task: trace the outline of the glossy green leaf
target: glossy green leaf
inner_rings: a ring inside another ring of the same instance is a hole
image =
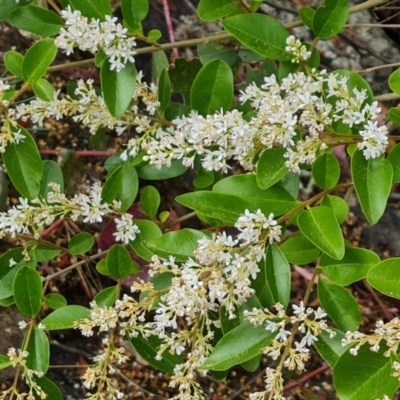
[[[342,287],[329,282],[326,280],[320,277],[318,281],[318,296],[321,306],[328,315],[342,331],[351,331],[358,330],[361,320],[361,313],[357,302],[353,296],[348,291]]]
[[[149,338],[145,338],[139,333],[137,337],[129,339],[132,345],[140,356],[145,360],[151,365],[157,369],[166,373],[173,374],[175,366],[184,362],[183,357],[179,355],[169,353],[167,349],[162,355],[162,360],[156,360],[157,351],[160,345],[164,343],[163,340],[155,336],[150,336]]]
[[[251,0],[250,2],[251,8],[251,12],[253,12],[253,13],[257,11],[263,2],[263,0]]]
[[[164,69],[169,70],[170,65],[169,62],[168,58],[165,53],[165,52],[161,51],[157,51],[152,54],[152,64],[151,62],[152,69],[152,76],[154,81],[156,82],[160,79],[161,74]]]
[[[328,207],[318,206],[304,211],[298,216],[297,221],[299,227],[304,236],[307,238],[317,247],[332,258],[339,260],[343,258],[345,249],[343,235],[337,220],[332,210]]]
[[[144,220],[140,220],[135,222],[141,232],[136,235],[136,239],[132,242],[130,242],[130,245],[137,254],[142,258],[148,261],[151,261],[151,258],[154,254],[154,252],[145,247],[143,243],[148,241],[148,243],[162,236],[162,232],[158,226],[152,221]]]
[[[195,192],[189,193],[178,196],[175,200],[179,203],[189,208],[202,213],[209,217],[218,219],[223,221],[227,224],[233,226],[241,214],[243,214],[246,209],[252,208],[250,204],[246,201],[237,196],[205,191],[199,191]]]
[[[22,78],[22,63],[24,58],[23,55],[15,51],[9,50],[11,51],[7,51],[4,55],[4,63],[9,72],[10,72],[14,75],[20,78]]]
[[[32,87],[35,94],[38,98],[44,101],[49,102],[53,99],[54,93],[53,85],[48,81],[42,78],[37,81],[33,83]]]
[[[58,293],[52,293],[45,295],[43,300],[48,307],[54,310],[63,307],[67,305],[67,301],[64,296]]]
[[[340,260],[336,260],[325,254],[321,256],[319,265],[322,269],[324,274],[334,283],[341,286],[346,286],[365,278],[372,267],[380,262],[379,256],[373,252],[365,249],[348,246],[345,246],[345,256]]]
[[[388,160],[381,158],[375,158],[366,160],[361,150],[357,150],[353,155],[351,163],[351,171],[356,192],[363,212],[370,224],[377,223],[385,211],[392,184],[393,170],[392,166]]]
[[[174,231],[168,232],[162,236],[153,240],[145,242],[145,245],[148,249],[162,258],[168,259],[169,255],[174,255],[176,262],[185,262],[189,257],[193,257],[193,252],[198,248],[198,240],[204,238],[205,234],[201,231],[185,228],[178,231]]]
[[[153,29],[149,31],[147,36],[147,40],[149,43],[153,43],[157,41],[162,37],[162,33],[160,30],[156,29]]]
[[[43,160],[43,173],[40,185],[39,197],[47,200],[47,196],[49,192],[53,192],[53,188],[49,187],[49,183],[55,183],[60,185],[60,192],[63,193],[64,191],[64,181],[63,174],[61,168],[58,163],[52,160]]]
[[[222,60],[227,63],[230,67],[234,66],[237,60],[237,53],[235,49],[230,46],[226,46],[220,43],[212,43],[208,44],[199,44],[197,51],[200,57],[200,59],[203,65],[210,61],[217,59]]]
[[[112,286],[107,288],[106,288],[99,292],[94,298],[94,300],[99,307],[112,307],[114,304],[117,298],[118,290],[117,286]]]
[[[285,164],[286,160],[284,156],[286,149],[278,147],[264,150],[258,161],[257,166],[257,171],[256,175],[257,181],[258,186],[262,189],[266,189],[272,186],[279,181],[288,173],[288,169]]]
[[[301,20],[304,24],[306,26],[310,29],[312,30],[314,15],[315,17],[315,11],[313,8],[309,7],[305,6],[307,7],[301,7],[299,10],[299,15]]]
[[[42,320],[41,323],[44,324],[46,330],[55,330],[70,329],[74,327],[74,322],[86,318],[90,318],[90,309],[82,306],[76,305],[69,305],[62,307],[55,310]]]
[[[81,11],[82,15],[86,17],[91,18],[100,19],[101,21],[105,20],[105,16],[112,15],[112,9],[109,0],[68,0],[73,8]]]
[[[260,208],[267,216],[272,212],[275,216],[283,214],[291,210],[295,204],[295,200],[281,184],[277,184],[265,190],[260,188],[257,183],[257,179],[254,175],[246,174],[241,175],[236,175],[225,178],[217,182],[214,186],[213,191],[220,193],[238,196],[247,202],[251,205],[250,211],[254,211]]]
[[[25,138],[17,144],[8,144],[3,155],[3,160],[10,178],[13,184],[20,194],[24,197],[31,200],[38,196],[40,188],[40,184],[43,172],[43,165],[35,142],[30,134],[23,128],[19,126],[17,127],[11,127],[13,132],[18,132]]]
[[[213,21],[224,17],[228,15],[234,11],[238,8],[238,3],[234,0],[200,0],[197,11],[198,11],[198,16],[204,21]]]
[[[124,279],[130,275],[138,273],[140,269],[136,263],[132,259],[128,251],[125,247],[121,245],[115,244],[109,250],[106,257],[107,263],[107,267],[112,277],[116,279]]]
[[[73,255],[82,255],[84,254],[92,248],[94,243],[94,239],[92,235],[86,232],[82,232],[72,237],[68,245],[69,252]]]
[[[46,373],[49,367],[50,357],[50,347],[49,340],[46,334],[43,330],[35,328],[32,331],[30,335],[27,350],[29,354],[26,360],[26,364],[29,369],[40,372]],[[26,341],[26,334],[25,339]]]
[[[291,271],[290,266],[284,254],[276,244],[268,245],[266,256],[266,266],[265,270],[267,283],[273,298],[273,304],[280,303],[286,308],[288,305],[290,300],[291,286]]]
[[[109,270],[108,269],[107,263],[106,259],[101,259],[96,265],[96,270],[101,274],[106,276],[110,276],[111,275]]]
[[[215,179],[215,175],[214,171],[209,171],[205,170],[201,165],[198,169],[196,167],[197,173],[193,180],[193,184],[196,189],[205,189],[212,185]]]
[[[158,209],[160,205],[161,199],[160,195],[157,189],[153,186],[147,186],[143,188],[140,197],[140,206],[144,213],[151,218],[154,219],[157,213]]]
[[[138,175],[135,168],[127,164],[122,165],[117,167],[110,172],[104,185],[102,191],[102,202],[112,203],[115,199],[121,202],[121,211],[126,212],[135,200],[138,190],[139,183],[138,180]]]
[[[25,315],[31,317],[37,315],[41,309],[42,293],[42,283],[40,275],[36,270],[26,266],[25,266],[17,270],[13,283],[13,291],[15,302],[20,312]]]
[[[269,345],[275,336],[275,333],[265,330],[265,326],[255,326],[246,321],[227,333],[217,344],[211,354],[200,368],[209,370],[222,371],[226,370],[238,364],[246,362],[261,353],[265,347]]]
[[[339,359],[335,365],[333,370],[334,376],[334,384],[338,395],[341,400],[372,400],[381,399],[386,395],[392,398],[396,391],[399,385],[397,378],[393,376],[392,361],[390,357],[384,357],[383,354],[386,349],[382,347],[378,353],[372,352],[368,343],[360,348],[356,356],[352,355],[348,349]]]
[[[397,143],[391,150],[387,158],[392,165],[393,171],[393,175],[392,182],[395,183],[400,183],[400,143]]]
[[[342,346],[341,342],[345,335],[342,331],[330,327],[329,329],[335,332],[335,336],[331,338],[329,333],[327,331],[323,331],[317,336],[318,340],[313,343],[316,349],[325,362],[332,368],[333,368],[341,355],[345,353],[350,346]]]
[[[35,246],[34,251],[37,263],[38,262],[48,261],[54,259],[60,252],[60,250],[48,245],[47,245],[40,244]]]
[[[324,197],[320,205],[331,208],[339,224],[342,224],[346,219],[349,212],[349,206],[347,202],[342,198],[338,196],[329,195]]]
[[[334,187],[339,181],[341,169],[338,161],[336,157],[329,153],[325,153],[318,156],[312,167],[312,175],[316,183],[320,188],[325,189],[330,189]]]
[[[265,57],[281,61],[289,61],[293,58],[292,54],[286,51],[286,41],[289,36],[288,32],[281,22],[274,18],[261,14],[243,14],[230,17],[224,20],[222,24],[227,31],[248,48]]]
[[[400,109],[396,107],[391,107],[389,110],[388,115],[389,119],[392,123],[396,125],[400,125]]]
[[[64,26],[64,20],[57,14],[45,8],[34,5],[30,5],[18,8],[11,13],[9,21],[12,25],[18,29],[36,34],[37,35],[44,37],[57,35],[62,27]]]
[[[348,0],[325,0],[322,6],[318,7],[314,15],[312,27],[313,32],[319,39],[329,39],[341,32],[343,30],[347,20],[349,9]]]
[[[125,20],[130,26],[134,27],[137,21],[141,21],[145,18],[148,13],[149,9],[149,0],[122,0],[121,5],[123,16]]]
[[[124,113],[129,107],[135,90],[136,82],[136,68],[134,63],[126,62],[124,68],[119,72],[110,69],[111,65],[110,61],[106,58],[101,67],[101,85],[105,104],[112,115],[117,118],[124,114]]]
[[[368,283],[374,288],[388,296],[396,298],[400,298],[400,258],[389,258],[373,266],[369,271],[367,277]]]
[[[0,370],[4,369],[10,366],[11,366],[11,362],[8,356],[0,354]]]
[[[138,177],[145,180],[160,180],[171,179],[183,175],[188,169],[188,167],[184,166],[181,160],[172,159],[170,167],[163,165],[160,169],[152,165],[148,164],[143,167],[139,167],[137,170]]]
[[[165,69],[161,72],[161,74],[158,81],[158,99],[160,103],[160,107],[162,111],[165,111],[170,101],[172,91],[170,78],[169,77],[168,71],[169,70]]]
[[[13,0],[4,0],[0,1],[0,22],[7,21],[10,17],[12,12],[20,7],[28,5],[32,0],[21,0],[17,3]]]
[[[32,379],[36,382],[47,395],[49,400],[62,400],[64,399],[60,389],[59,388],[56,384],[44,376],[40,377],[36,376]],[[42,400],[38,394],[34,392],[33,393],[35,400]]]
[[[290,236],[280,247],[281,250],[288,262],[293,264],[302,265],[308,264],[314,261],[320,254],[321,250],[318,248],[300,232],[298,232]]]
[[[196,76],[191,89],[191,102],[192,108],[196,110],[203,116],[209,115],[221,110],[227,111],[231,108],[233,100],[233,93],[234,89],[233,74],[231,68],[224,61],[218,60],[212,60],[203,66]]]
[[[262,354],[260,354],[247,361],[240,364],[246,371],[250,372],[254,372],[259,368],[261,360],[262,360]]]
[[[391,74],[389,77],[388,83],[390,88],[394,93],[399,94],[400,94],[400,69],[398,69],[391,73]]]
[[[25,55],[22,64],[22,75],[25,81],[29,83],[33,83],[37,81],[41,78],[46,74],[48,68],[55,58],[57,52],[57,48],[54,43],[54,39],[46,38],[48,39],[43,39],[37,42],[31,47],[29,49]]]

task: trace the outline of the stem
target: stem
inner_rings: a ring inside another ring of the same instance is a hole
[[[167,223],[159,225],[160,229],[167,229],[178,224],[194,217],[197,215],[196,210],[185,215]]]
[[[395,93],[386,93],[388,94],[379,95],[374,97],[375,100],[378,101],[385,101],[396,100],[400,98],[400,95],[399,95]]]
[[[164,15],[167,27],[169,38],[171,43],[175,43],[175,35],[169,8],[168,0],[162,0],[163,9],[164,11]],[[179,58],[179,53],[178,48],[174,47],[172,50],[174,58]]]
[[[110,157],[115,154],[115,153],[111,151],[107,151],[87,150],[83,150],[79,151],[75,151],[75,155],[78,157]],[[39,150],[40,154],[45,155],[52,155],[57,156],[60,154],[60,150],[56,150],[44,149],[43,150]]]

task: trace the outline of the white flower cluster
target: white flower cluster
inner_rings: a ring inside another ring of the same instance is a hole
[[[299,63],[303,61],[307,61],[310,57],[311,56],[311,52],[307,50],[307,47],[301,43],[301,41],[294,36],[292,35],[287,38],[286,42],[287,46],[285,48],[286,51],[293,53],[294,58],[290,61],[293,63]]]
[[[67,9],[62,11],[61,16],[65,21],[67,29],[61,28],[59,36],[55,39],[55,43],[59,48],[64,49],[67,55],[71,54],[76,44],[81,50],[88,51],[94,54],[101,49],[104,51],[110,62],[110,70],[122,71],[128,61],[133,63],[134,61],[136,42],[134,37],[127,37],[127,29],[123,27],[120,23],[116,23],[117,17],[107,16],[103,22],[93,18],[88,22],[88,18],[84,17],[79,10],[72,11],[71,7],[68,5]]]
[[[274,360],[277,360],[284,353],[286,358],[283,361],[283,366],[291,370],[303,371],[305,367],[304,362],[308,360],[310,356],[310,352],[309,348],[314,342],[318,340],[317,336],[323,331],[328,332],[332,338],[336,333],[328,328],[326,321],[323,318],[327,315],[320,307],[316,310],[304,307],[303,300],[298,306],[293,304],[293,316],[286,315],[283,305],[279,303],[274,306],[276,314],[268,310],[253,309],[252,311],[245,311],[244,315],[251,323],[257,326],[265,324],[265,329],[276,334],[270,345],[264,349],[264,353]],[[283,388],[283,381],[281,373],[281,369],[274,369],[268,368],[266,372],[266,390],[252,395],[251,399],[261,399],[268,394],[274,395],[273,399],[284,399],[281,395]],[[301,341],[295,341],[294,334],[299,332],[302,336]],[[286,327],[289,324],[297,327],[294,331]],[[287,346],[291,347],[287,353]],[[294,341],[294,347],[291,346]]]
[[[60,189],[59,185],[53,183],[49,185],[53,191],[49,192],[46,200],[37,198],[31,201],[23,198],[19,198],[20,204],[9,209],[8,211],[0,213],[0,237],[7,235],[14,237],[19,233],[28,234],[33,233],[35,238],[39,238],[42,231],[57,219],[62,218],[70,218],[75,221],[79,218],[82,218],[84,223],[88,223],[101,222],[105,215],[118,215],[120,212],[120,202],[114,201],[111,205],[107,203],[103,203],[101,197],[101,186],[95,183],[91,189],[90,195],[79,193],[69,200],[64,194],[60,193]],[[132,218],[123,215],[117,224],[117,229],[116,238],[125,242],[130,240],[134,241],[139,230],[133,223]]]

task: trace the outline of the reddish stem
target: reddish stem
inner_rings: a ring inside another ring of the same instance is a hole
[[[64,220],[65,219],[61,218],[56,221],[45,230],[41,233],[40,237],[41,239],[45,239],[48,235],[59,228],[59,226],[63,224]]]
[[[175,43],[175,37],[174,30],[170,13],[169,5],[168,4],[168,0],[162,0],[163,7],[165,19],[169,36],[170,41],[171,43]],[[174,48],[172,49],[174,58],[179,58],[179,53],[178,48]]]
[[[109,157],[115,154],[114,152],[110,151],[87,150],[82,150],[80,151],[75,151],[76,156],[79,157]],[[60,154],[60,150],[41,149],[43,150],[39,150],[40,154],[45,155],[52,155],[57,156]]]
[[[328,365],[323,365],[300,378],[300,379],[290,382],[284,387],[283,391],[286,392],[296,387],[304,385],[305,383],[314,377],[324,372],[330,368],[330,366]]]

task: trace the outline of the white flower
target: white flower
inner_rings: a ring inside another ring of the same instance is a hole
[[[127,244],[131,241],[133,241],[136,239],[136,235],[141,232],[140,231],[137,225],[133,221],[133,216],[128,213],[121,215],[121,217],[115,219],[116,227],[117,231],[113,234],[117,241],[121,241]]]
[[[26,321],[22,321],[24,320],[18,322],[19,329],[21,329],[21,330],[26,328],[27,326],[27,325]]]

